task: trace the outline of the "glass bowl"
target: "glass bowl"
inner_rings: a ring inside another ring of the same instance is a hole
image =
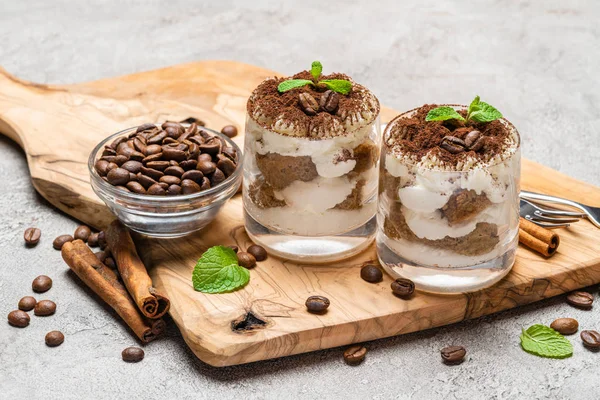
[[[220,209],[239,189],[242,178],[243,155],[239,147],[228,137],[218,132],[202,127],[202,129],[222,139],[236,151],[236,169],[234,173],[216,186],[200,192],[185,195],[165,196],[158,196],[132,193],[116,187],[103,180],[94,167],[95,162],[100,158],[105,145],[112,143],[117,137],[126,136],[134,132],[138,127],[133,127],[116,133],[106,138],[95,147],[89,156],[88,165],[92,187],[94,191],[120,221],[132,230],[151,237],[172,238],[184,236],[205,227],[214,219]]]

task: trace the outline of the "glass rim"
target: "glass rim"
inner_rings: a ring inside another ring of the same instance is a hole
[[[512,132],[516,135],[517,141],[514,153],[508,157],[499,161],[485,165],[484,168],[488,168],[496,166],[508,160],[511,160],[518,152],[521,148],[521,139],[519,131],[516,128],[509,120],[504,117],[498,119]],[[391,127],[399,120],[406,117],[406,116],[415,112],[422,108],[422,106],[420,106],[404,112],[400,113],[387,123],[382,134],[382,147],[391,148],[385,143],[390,134]],[[423,168],[436,172],[457,173],[463,173],[471,171],[471,168],[467,169],[458,169],[454,170],[450,169],[439,169],[423,166]],[[440,104],[439,107],[446,106],[461,109],[468,109],[468,106],[463,104]],[[396,160],[401,161],[404,165],[413,166],[417,166],[421,161],[412,162],[412,161],[408,162],[404,160],[400,160],[394,153],[393,156]]]
[[[180,203],[182,201],[197,200],[220,192],[231,186],[242,173],[244,156],[240,148],[232,139],[221,133],[206,127],[198,127],[198,129],[205,130],[225,140],[231,146],[235,149],[237,156],[237,160],[236,170],[222,182],[217,185],[206,190],[185,195],[163,196],[156,196],[131,192],[127,192],[105,181],[97,172],[94,166],[97,159],[100,159],[97,156],[104,146],[118,137],[129,133],[137,128],[138,126],[127,128],[110,135],[97,144],[91,152],[88,158],[88,168],[91,180],[98,184],[101,189],[105,190],[114,196],[134,200],[147,201],[168,204]],[[192,125],[187,123],[180,123],[185,127]],[[154,124],[158,127],[161,125]]]

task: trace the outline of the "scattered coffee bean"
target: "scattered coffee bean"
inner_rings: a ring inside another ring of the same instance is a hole
[[[235,253],[238,253],[239,249],[240,248],[236,245],[231,245],[227,247],[231,248]]]
[[[104,261],[104,264],[108,267],[112,269],[116,269],[117,267],[116,263],[114,259],[115,258],[110,257],[106,257]]]
[[[103,250],[106,248],[107,244],[105,233],[104,231],[100,231],[98,234],[98,244],[101,250]]]
[[[415,287],[414,283],[408,279],[400,278],[391,283],[391,289],[395,295],[401,297],[406,297],[410,296],[414,293]]]
[[[452,136],[445,136],[440,143],[440,147],[444,149],[453,154],[456,154],[464,151],[467,147],[465,143],[462,139]]]
[[[21,310],[13,310],[15,311],[11,311],[8,315],[8,321],[10,325],[17,327],[25,327],[29,325],[30,319],[29,315],[25,312]]]
[[[19,310],[26,311],[31,311],[35,306],[37,302],[35,298],[31,296],[25,296],[19,301],[18,306]]]
[[[198,128],[197,124],[192,124],[186,129],[180,123],[170,121],[158,127],[143,128],[152,124],[144,124],[134,133],[118,138],[106,147],[101,157],[95,164],[96,170],[105,181],[122,190],[139,194],[156,195],[174,195],[196,193],[217,185],[235,172],[238,166],[236,152],[218,137]],[[222,129],[229,136],[234,136],[237,130],[233,125]],[[184,184],[176,179],[184,180],[189,179],[197,184]],[[184,177],[186,171],[192,173]],[[162,185],[155,186],[158,182]]]
[[[221,129],[221,133],[225,135],[230,138],[236,137],[238,133],[238,129],[235,126],[231,125],[226,125]]]
[[[97,247],[98,245],[98,233],[91,233],[89,237],[88,238],[87,244],[91,247]]]
[[[464,139],[464,142],[467,147],[471,148],[474,143],[482,136],[481,132],[477,130],[473,130],[466,135]]]
[[[42,300],[38,302],[37,302],[34,308],[34,314],[37,316],[46,316],[54,314],[56,309],[56,305],[53,301],[47,300]]]
[[[328,90],[322,94],[320,100],[320,108],[329,113],[334,114],[337,110],[339,103],[339,94],[331,90]]]
[[[32,288],[34,292],[39,293],[43,293],[49,290],[52,286],[52,279],[45,275],[40,275],[33,280],[32,284]]]
[[[39,241],[41,236],[41,230],[38,228],[30,227],[25,230],[24,235],[25,244],[28,246],[32,247],[38,244]]]
[[[91,230],[88,226],[84,225],[82,225],[77,227],[73,235],[74,239],[78,239],[87,242],[88,239],[91,234]]]
[[[51,347],[55,347],[61,345],[64,341],[64,336],[62,332],[58,331],[51,331],[46,334],[45,338],[45,342],[47,346]]]
[[[61,250],[63,246],[65,243],[73,241],[75,239],[70,235],[60,235],[54,239],[53,244],[54,249],[59,250]]]
[[[248,247],[247,252],[251,254],[256,260],[257,261],[264,261],[267,257],[267,253],[265,249],[261,246],[255,244]]]
[[[344,361],[349,365],[355,366],[363,362],[365,358],[367,351],[365,347],[359,345],[355,345],[350,347],[343,352]]]
[[[594,299],[593,295],[587,292],[580,291],[576,291],[571,293],[567,296],[567,301],[569,304],[582,309],[588,309],[592,308],[593,301]]]
[[[452,365],[459,364],[463,362],[466,354],[466,349],[462,346],[449,346],[441,349],[441,356],[444,363]]]
[[[552,322],[550,326],[551,328],[564,335],[568,335],[573,334],[577,332],[579,326],[578,321],[572,318],[559,318]]]
[[[128,347],[122,351],[122,357],[123,361],[130,362],[138,362],[143,360],[144,356],[144,352],[141,348],[137,347]]]
[[[477,140],[473,145],[469,147],[469,150],[471,150],[475,152],[479,152],[484,146],[486,142],[486,138],[483,136],[478,139]]]
[[[238,262],[240,266],[250,269],[255,267],[256,265],[256,261],[255,257],[251,254],[246,252],[238,252],[237,255]]]
[[[324,313],[327,309],[329,307],[330,303],[329,299],[323,296],[311,296],[306,300],[305,305],[308,311],[312,313]]]
[[[106,251],[99,251],[94,253],[100,262],[104,263],[105,259],[109,256],[109,253]]]
[[[376,283],[382,281],[383,277],[383,273],[382,273],[381,269],[374,265],[370,264],[365,266],[361,268],[360,275],[362,279],[370,283]]]
[[[585,346],[593,349],[597,349],[600,348],[600,333],[596,331],[592,330],[585,330],[580,333],[580,336]]]
[[[303,112],[309,115],[316,115],[319,109],[319,103],[315,100],[313,96],[308,93],[301,93],[299,96],[299,104]]]

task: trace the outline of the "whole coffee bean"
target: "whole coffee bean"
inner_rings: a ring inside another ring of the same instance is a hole
[[[170,162],[168,161],[152,161],[146,163],[146,167],[160,171],[164,173],[164,170],[170,166]]]
[[[376,283],[382,281],[383,277],[383,273],[382,273],[381,269],[374,265],[367,265],[362,267],[360,273],[361,278],[366,281],[370,283]]]
[[[156,127],[156,125],[151,123],[145,123],[141,125],[136,129],[136,133],[142,132],[148,130],[155,129]]]
[[[121,168],[117,168],[108,172],[107,177],[109,183],[116,186],[117,185],[125,185],[129,180],[129,171],[125,169]]]
[[[247,252],[254,256],[257,262],[258,261],[262,261],[266,259],[267,257],[267,252],[262,246],[254,244],[249,247],[248,246]]]
[[[226,178],[225,174],[218,168],[217,167],[210,178],[211,186],[215,186],[224,181]]]
[[[236,137],[238,133],[238,129],[235,126],[231,125],[226,125],[221,129],[221,133],[229,137],[230,138]]]
[[[464,144],[465,142],[466,146],[470,148],[482,135],[480,131],[476,130],[473,130],[466,135],[464,139]]]
[[[564,335],[568,335],[573,334],[577,332],[579,326],[578,321],[572,318],[559,318],[552,322],[550,326],[551,328]]]
[[[162,189],[166,191],[168,188],[169,186],[170,185],[164,182],[159,182],[156,184],[163,188]]]
[[[238,262],[240,266],[250,269],[255,267],[256,265],[256,261],[255,257],[251,254],[246,252],[238,252],[237,255]]]
[[[33,280],[32,284],[32,288],[34,292],[39,293],[43,293],[49,290],[52,286],[52,279],[45,275],[40,275]]]
[[[195,159],[187,159],[189,160],[185,160],[179,163],[179,166],[185,171],[193,170],[196,168],[198,161]]]
[[[46,345],[50,347],[54,347],[58,346],[64,342],[64,336],[62,332],[58,331],[52,331],[47,333],[45,337],[45,341]]]
[[[146,156],[148,156],[160,153],[162,152],[162,146],[159,144],[152,144],[146,146],[146,153],[145,151]]]
[[[91,234],[91,230],[88,226],[84,225],[79,225],[76,229],[74,233],[74,239],[78,239],[87,242],[88,239]]]
[[[149,177],[157,181],[163,176],[164,176],[164,173],[160,171],[151,168],[143,167],[140,169],[140,173]],[[140,182],[143,184],[141,181]]]
[[[205,153],[198,155],[198,162],[212,162],[212,156],[209,154]]]
[[[167,193],[167,195],[178,195],[182,193],[182,189],[180,185],[174,184],[168,187],[166,191]]]
[[[179,166],[168,166],[170,167],[166,168],[164,172],[166,175],[173,176],[180,178],[184,175],[185,172],[183,168]]]
[[[152,178],[145,175],[144,176],[141,172],[137,174],[138,180],[138,181],[146,190],[153,185],[157,183],[157,181]]]
[[[567,301],[569,304],[582,309],[588,309],[592,308],[593,301],[594,299],[593,295],[587,292],[580,291],[576,291],[571,293],[567,296]]]
[[[163,157],[162,152],[162,146],[159,153],[155,153],[147,156],[142,160],[142,164],[146,165],[146,164],[150,162],[161,161]]]
[[[234,147],[224,147],[222,150],[223,154],[228,157],[233,161],[235,162],[237,157],[237,153],[235,149],[232,148]]]
[[[323,296],[311,296],[306,300],[305,305],[308,311],[312,313],[324,313],[327,309],[329,307],[330,303],[329,299]]]
[[[178,185],[181,183],[181,179],[175,176],[170,175],[166,175],[162,177],[161,177],[159,181],[160,182],[164,182],[168,184],[169,185]]]
[[[108,267],[112,269],[116,269],[117,267],[117,266],[113,258],[107,256],[104,261],[104,264]]]
[[[98,234],[98,244],[101,250],[104,250],[107,246],[106,235],[104,231],[100,231]]]
[[[441,356],[444,363],[452,365],[459,364],[463,362],[466,354],[466,349],[462,346],[449,346],[441,349]]]
[[[130,362],[138,362],[144,359],[144,352],[141,348],[137,347],[128,347],[122,351],[122,357],[123,361]]]
[[[104,176],[108,173],[108,169],[109,161],[101,159],[96,161],[94,166],[96,171],[100,176]]]
[[[220,155],[219,156],[219,160],[217,164],[217,168],[223,172],[225,176],[229,176],[233,174],[235,172],[236,168],[236,164],[230,158]]]
[[[216,169],[216,164],[211,161],[206,161],[202,160],[204,161],[199,161],[197,165],[197,169],[203,173],[204,175],[208,175],[213,173]]]
[[[331,90],[328,90],[322,94],[320,100],[320,108],[329,113],[334,114],[338,108],[339,100],[339,94]]]
[[[357,365],[363,362],[367,353],[367,349],[364,347],[359,345],[355,345],[350,347],[344,351],[343,356],[346,363],[353,366]]]
[[[41,230],[38,228],[30,227],[25,230],[24,235],[24,240],[26,245],[32,247],[38,244],[39,241],[41,236]]]
[[[120,166],[126,162],[129,158],[129,157],[122,155],[116,155],[112,161],[119,166]]]
[[[486,137],[482,136],[470,147],[469,146],[469,150],[476,152],[479,152],[479,150],[483,149],[484,146],[486,141]]]
[[[121,165],[121,168],[125,169],[130,172],[133,173],[137,174],[140,170],[143,165],[141,161],[128,160],[130,161],[128,161]]]
[[[25,296],[19,301],[18,306],[19,310],[25,311],[29,311],[33,309],[35,306],[37,302],[35,298],[31,296]]]
[[[137,181],[131,181],[126,184],[126,186],[131,192],[139,194],[145,194],[146,190],[142,184]]]
[[[37,316],[46,316],[54,314],[56,309],[56,305],[53,301],[47,300],[42,300],[38,302],[37,302],[34,308],[34,314]]]
[[[53,244],[54,249],[59,250],[61,250],[63,245],[68,242],[70,242],[74,240],[74,238],[70,235],[60,235],[54,239]]]
[[[150,195],[166,195],[166,191],[163,188],[159,183],[156,183],[149,187],[146,193]]]
[[[308,93],[301,93],[298,98],[298,102],[302,111],[308,115],[316,115],[319,109],[319,103],[315,100],[313,96]]]
[[[104,263],[105,259],[109,256],[109,253],[106,251],[99,251],[94,253],[100,262]]]
[[[415,289],[414,283],[408,279],[400,278],[391,283],[391,289],[395,295],[401,297],[407,297],[413,294]]]
[[[184,160],[186,159],[186,155],[185,151],[176,148],[172,148],[167,146],[163,146],[163,155],[164,159],[169,160],[174,160],[179,162]]]
[[[191,170],[184,172],[181,176],[181,180],[189,179],[199,184],[201,184],[204,176],[202,172],[198,170]]]
[[[110,162],[109,161],[108,167],[107,165],[106,170],[107,174],[112,170],[117,168],[119,167],[116,163]],[[107,178],[106,181],[108,181]],[[105,178],[107,177],[102,177]]]
[[[182,181],[180,185],[182,189],[182,193],[185,194],[189,194],[196,193],[201,191],[201,187],[195,182],[191,180],[187,179],[186,179]]]
[[[88,236],[87,244],[91,247],[97,247],[98,245],[98,233],[91,233],[89,237]]]
[[[464,141],[456,137],[452,136],[445,136],[440,143],[440,147],[446,150],[452,154],[456,154],[465,151],[466,147],[467,147]]]
[[[149,137],[147,141],[147,145],[161,144],[163,140],[167,137],[167,132],[163,131],[157,131],[157,133]]]
[[[17,327],[25,327],[29,325],[30,319],[29,315],[25,312],[21,310],[13,310],[15,311],[11,311],[8,315],[8,321],[10,325]]]
[[[215,156],[221,151],[222,144],[221,141],[216,138],[211,138],[204,143],[200,145],[199,144],[199,148],[202,153],[206,153]]]
[[[600,348],[600,335],[597,331],[591,330],[585,330],[580,333],[580,336],[582,340],[584,345],[587,347],[595,349]]]
[[[205,190],[209,189],[211,186],[210,180],[206,177],[204,177],[202,181],[201,188],[202,191]]]
[[[121,136],[113,140],[113,142],[108,146],[111,148],[116,150],[121,143],[126,142],[128,138],[125,136]]]

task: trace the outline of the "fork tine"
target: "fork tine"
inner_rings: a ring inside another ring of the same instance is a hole
[[[534,223],[539,226],[550,229],[553,229],[565,227],[569,227],[571,225],[567,223],[554,223],[544,222],[532,220],[530,216],[527,216],[526,219]]]
[[[587,216],[585,213],[569,211],[558,209],[551,209],[542,207],[539,203],[535,203],[525,199],[521,199],[532,206],[536,210],[535,214],[539,216],[548,216],[567,217],[582,218],[586,218]]]
[[[551,217],[540,215],[536,213],[534,215],[530,216],[531,220],[535,220],[544,222],[559,223],[574,223],[579,221],[581,219],[577,218],[563,218]]]

